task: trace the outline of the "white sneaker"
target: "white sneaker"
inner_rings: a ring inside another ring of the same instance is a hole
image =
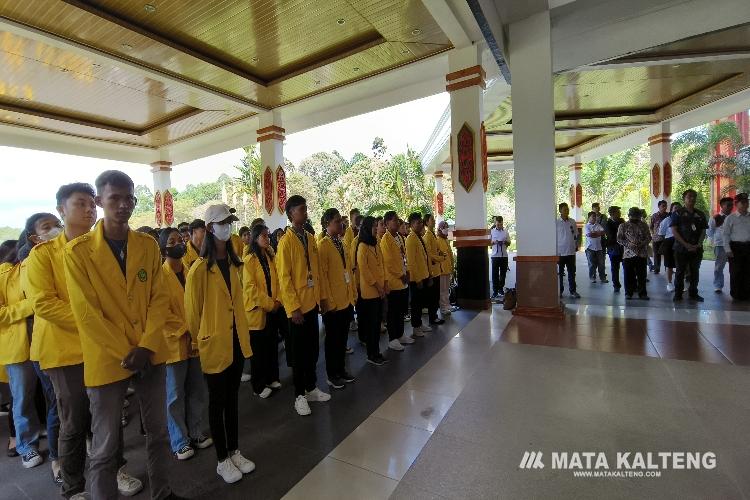
[[[128,474],[121,468],[117,474],[117,487],[120,494],[127,497],[133,496],[142,491],[143,485],[140,480]]]
[[[241,473],[246,474],[250,473],[255,470],[255,464],[251,461],[242,456],[239,450],[235,450],[234,452],[230,452],[230,460]]]
[[[272,393],[272,389],[269,387],[267,387],[262,390],[262,391],[258,396],[263,399],[265,399],[269,397]]]
[[[251,376],[252,375],[243,373],[241,376],[241,382],[247,382],[251,380]]]
[[[317,386],[314,390],[307,392],[305,397],[308,402],[325,402],[330,400],[331,398],[330,394],[321,391]]]
[[[295,409],[300,416],[306,416],[312,414],[307,400],[305,396],[300,395],[296,397],[294,405]]]
[[[68,499],[71,500],[90,500],[91,498],[90,494],[89,493],[84,491],[73,495]]]
[[[398,339],[391,340],[388,344],[389,349],[396,351],[403,351],[404,349],[403,345],[400,343]]]
[[[402,345],[407,344],[405,345],[413,344],[416,342],[415,341],[412,337],[407,335],[403,335],[403,336],[398,339],[398,340]]]
[[[449,310],[442,310],[440,311],[442,316],[449,316],[453,313]]]
[[[423,325],[419,327],[423,333],[431,332],[433,330],[432,327],[423,324]]]
[[[213,438],[209,437],[203,435],[193,441],[195,448],[201,449],[205,449],[213,445]]]
[[[279,381],[275,381],[268,385],[269,388],[276,390],[281,388],[282,386],[282,385]]]
[[[674,286],[672,283],[668,283],[666,286],[666,289],[668,293],[674,292]]]
[[[191,445],[185,445],[175,452],[174,453],[176,459],[181,461],[183,460],[187,460],[193,457],[195,454],[195,452]]]
[[[413,330],[413,337],[424,337],[424,334],[420,327],[414,327]]]
[[[219,476],[227,483],[234,483],[242,479],[242,472],[238,469],[230,458],[228,458],[218,463],[216,471]]]

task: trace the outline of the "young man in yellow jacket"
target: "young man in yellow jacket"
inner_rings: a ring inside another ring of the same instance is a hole
[[[346,383],[354,382],[355,378],[347,371],[345,363],[347,338],[350,321],[353,315],[353,304],[356,297],[351,262],[346,245],[341,239],[343,231],[340,214],[336,208],[328,208],[321,219],[325,229],[324,236],[319,245],[319,253],[321,288],[321,296],[327,299],[321,299],[321,311],[326,333],[325,342],[325,351],[327,378],[328,385],[335,389],[342,389]]]
[[[416,212],[409,215],[408,220],[410,231],[406,239],[406,245],[407,265],[409,280],[411,317],[411,323],[413,330],[413,336],[423,337],[424,333],[432,331],[432,327],[422,324],[422,310],[427,304],[426,294],[432,283],[430,276],[428,249],[421,235],[424,229],[421,213]]]
[[[439,319],[437,314],[439,303],[441,263],[447,258],[445,254],[438,249],[437,238],[435,234],[435,219],[432,214],[426,214],[423,219],[425,232],[423,238],[429,257],[429,266],[431,282],[425,293],[426,303],[430,324],[435,324],[439,325],[444,323],[444,319]]]
[[[406,263],[406,251],[398,232],[399,220],[395,211],[387,211],[384,216],[386,231],[379,243],[384,263],[385,280],[389,288],[387,296],[387,326],[389,337],[389,348],[396,351],[404,351],[403,344],[414,344],[414,339],[410,336],[404,334],[404,316],[408,308],[408,286],[409,282]]]
[[[90,464],[90,490],[94,498],[117,498],[117,459],[118,437],[121,431],[120,414],[128,387],[132,381],[139,398],[144,427],[147,434],[147,465],[152,499],[173,497],[168,478],[168,467],[171,457],[167,431],[165,375],[166,348],[163,330],[168,304],[168,293],[162,278],[162,264],[158,244],[148,235],[131,231],[128,222],[136,204],[132,179],[120,171],[105,171],[96,180],[96,203],[104,210],[104,219],[97,224],[92,231],[69,242],[65,247],[64,268],[70,302],[80,338],[84,363],[84,380],[90,401],[92,441]]]
[[[357,219],[360,218],[359,224],[361,222],[360,210],[358,208],[352,208],[349,214],[349,218],[350,224],[346,227],[344,236],[343,240],[346,245],[350,248],[352,248],[355,237],[358,235],[359,225]]]
[[[316,370],[319,348],[319,333],[318,314],[321,298],[327,299],[322,293],[319,272],[319,258],[313,235],[303,228],[308,218],[306,200],[298,195],[293,195],[287,201],[285,209],[291,225],[278,244],[276,261],[279,283],[280,298],[290,322],[290,335],[293,346],[293,377],[295,388],[295,409],[299,415],[310,415],[309,401],[324,402],[330,400],[330,395],[317,388]]]
[[[190,239],[186,245],[186,253],[182,260],[185,267],[188,271],[192,265],[199,257],[204,238],[205,238],[206,227],[205,222],[201,219],[195,219],[189,224]]]
[[[444,260],[440,263],[440,283],[439,281],[440,296],[439,305],[442,316],[450,315],[453,310],[449,298],[450,286],[454,265],[453,255],[448,238],[449,227],[447,222],[441,221],[438,226],[437,249],[445,256]]]

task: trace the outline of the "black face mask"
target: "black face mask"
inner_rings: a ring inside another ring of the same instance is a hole
[[[186,246],[183,244],[178,244],[173,246],[165,248],[165,252],[166,256],[175,259],[181,259],[186,253]]]

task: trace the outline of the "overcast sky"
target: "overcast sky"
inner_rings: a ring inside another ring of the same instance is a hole
[[[79,181],[92,183],[100,171],[119,168],[129,174],[136,184],[152,185],[152,177],[147,165],[121,162],[0,146],[0,163],[2,167],[2,182],[0,186],[0,226],[22,227],[27,217],[33,213],[45,211],[54,213],[55,193],[60,185]],[[389,155],[404,151],[408,145],[420,152],[449,101],[448,93],[441,94],[344,120],[286,136],[284,156],[295,164],[315,152],[337,150],[347,159],[357,152],[370,153],[373,138],[379,136],[384,138]],[[172,186],[181,190],[187,185],[216,180],[221,173],[234,174],[233,165],[237,164],[242,156],[242,150],[234,150],[173,167]]]

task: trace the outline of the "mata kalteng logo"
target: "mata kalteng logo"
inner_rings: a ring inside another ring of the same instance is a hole
[[[716,468],[717,462],[715,452],[695,452],[673,451],[651,452],[618,452],[613,456],[609,456],[604,452],[577,452],[552,452],[550,465],[552,470],[572,470],[575,477],[660,477],[663,471],[672,470],[711,470]],[[520,461],[519,469],[545,469],[544,453],[540,451],[525,451]]]

